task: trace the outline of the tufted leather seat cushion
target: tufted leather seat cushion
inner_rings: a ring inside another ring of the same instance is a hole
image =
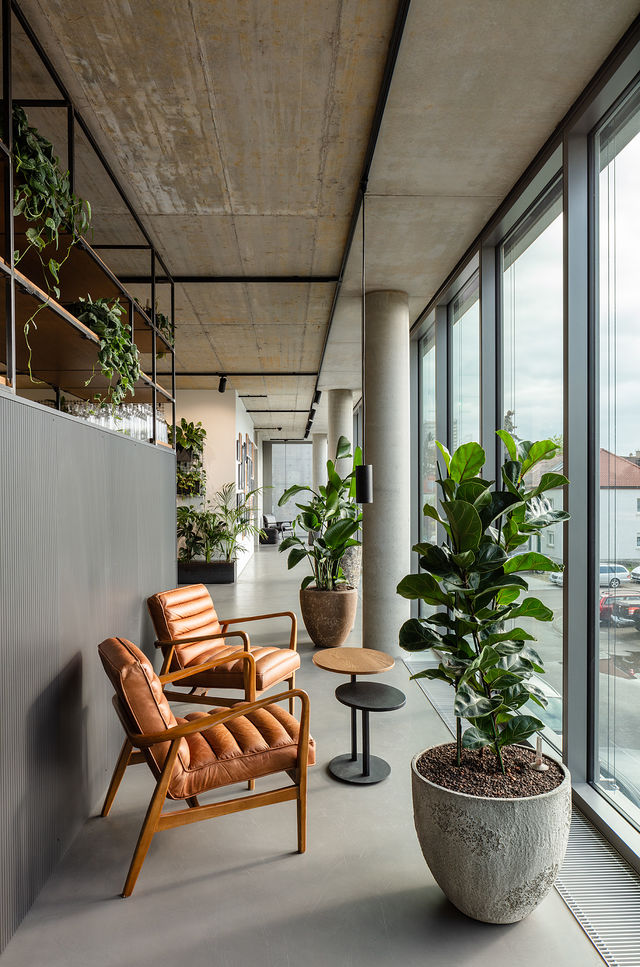
[[[245,781],[296,767],[299,724],[295,718],[278,705],[270,705],[188,737],[190,766],[171,780],[168,793],[172,798],[181,799],[196,795],[211,788]],[[315,764],[315,741],[309,738],[309,765]],[[198,720],[204,713],[195,712],[178,722]]]
[[[298,721],[278,705],[270,705],[182,739],[167,793],[169,798],[182,799],[199,794],[212,788],[295,768],[297,759]],[[100,658],[123,708],[131,731],[140,734],[152,734],[221,710],[213,708],[207,713],[191,713],[184,718],[175,718],[163,693],[162,686],[146,656],[127,639],[108,638],[98,646]],[[169,748],[169,742],[154,745],[145,753],[156,775],[162,770]],[[315,742],[309,739],[309,764],[315,763]]]
[[[203,584],[186,586],[154,595],[148,599],[148,605],[158,639],[178,641],[182,637],[189,637],[220,633],[222,628],[209,593]],[[256,689],[261,691],[291,676],[300,666],[300,655],[292,649],[273,646],[251,647],[256,663]],[[227,644],[224,638],[181,645],[176,644],[171,670],[177,670],[199,665],[214,658],[237,652],[242,646],[240,639],[233,637]],[[243,689],[244,685],[243,673],[244,663],[236,661],[185,680],[180,683],[185,686],[220,687]]]

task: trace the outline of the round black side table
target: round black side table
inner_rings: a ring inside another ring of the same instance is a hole
[[[389,775],[391,768],[385,760],[370,753],[369,713],[391,711],[401,708],[406,704],[406,697],[402,691],[394,687],[383,683],[366,681],[353,681],[339,686],[334,694],[339,701],[352,709],[354,715],[356,710],[362,711],[362,754],[358,754],[355,730],[352,728],[352,747],[351,754],[343,754],[331,760],[328,767],[330,773],[337,779],[344,782],[358,784],[373,784],[381,781]]]

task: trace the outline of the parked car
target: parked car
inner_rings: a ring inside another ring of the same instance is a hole
[[[611,588],[618,588],[622,582],[629,581],[631,577],[627,568],[623,566],[609,563],[600,563],[599,568],[599,586],[608,586]]]
[[[549,582],[557,586],[562,586],[563,582],[564,572],[560,571],[561,572],[549,572]]]
[[[633,582],[640,583],[640,566],[635,568],[631,571],[631,579]]]
[[[604,624],[632,625],[636,623],[636,615],[640,621],[640,591],[612,590],[602,595],[600,599],[600,622]]]

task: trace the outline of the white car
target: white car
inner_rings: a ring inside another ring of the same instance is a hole
[[[633,582],[640,583],[640,567],[635,567],[631,572],[631,579]]]
[[[609,563],[600,563],[599,568],[599,586],[607,586],[611,588],[616,588],[620,586],[622,582],[627,582],[632,579],[636,581],[640,582],[640,567],[635,569],[631,575],[626,567]],[[549,572],[549,582],[557,586],[563,586],[564,572]]]
[[[618,588],[622,582],[630,581],[631,576],[627,568],[621,565],[617,565],[609,563],[600,563],[599,568],[599,586],[607,586],[611,588]]]

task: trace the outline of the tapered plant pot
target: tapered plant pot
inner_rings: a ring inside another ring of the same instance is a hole
[[[357,590],[353,588],[342,588],[328,591],[308,588],[300,591],[300,606],[305,627],[313,643],[320,647],[338,647],[344,643],[354,625],[358,596]]]
[[[564,775],[562,782],[549,792],[521,798],[493,798],[471,795],[444,788],[423,777],[416,766],[420,753],[411,762],[415,827],[423,854],[434,878],[447,897],[461,912],[474,919],[491,923],[514,923],[526,917],[549,892],[558,874],[567,846],[571,817],[571,788],[569,771],[559,762]]]
[[[341,559],[340,564],[347,584],[356,589],[359,587],[361,573],[362,551],[362,546],[358,545],[347,548]]]

